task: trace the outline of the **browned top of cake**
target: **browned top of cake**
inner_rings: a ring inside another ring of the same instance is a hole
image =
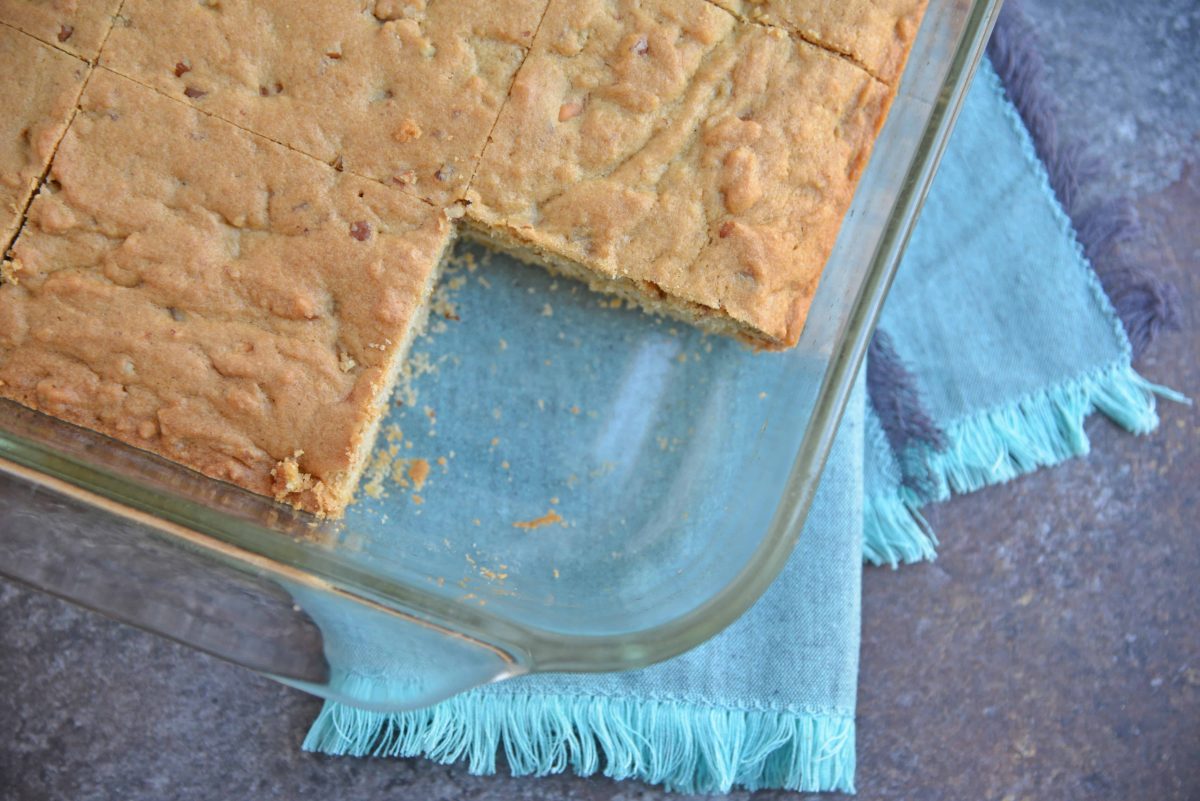
[[[332,0],[307,4],[292,0],[227,0],[201,4],[193,0],[127,0],[121,12],[129,23],[114,30],[101,60],[108,67],[246,128],[355,173],[399,185],[440,206],[461,197],[543,11],[545,0],[458,0],[426,4],[425,0]]]
[[[512,238],[581,264],[597,272],[732,317],[769,348],[796,343],[809,305],[890,98],[890,89],[847,61],[768,27],[741,22],[702,0],[619,0],[585,5],[568,0],[554,0],[497,124],[469,194],[471,218]]]
[[[0,250],[7,247],[20,225],[22,213],[47,166],[74,110],[88,66],[78,59],[53,49],[14,29],[0,25],[0,64],[6,65],[0,73],[0,158]]]
[[[27,223],[0,272],[0,395],[157,453],[212,476],[320,513],[338,513],[349,500],[409,339],[465,198],[472,222],[512,247],[661,308],[771,347],[794,346],[925,8],[925,0],[334,0],[318,4],[276,0],[0,0],[0,106],[7,110],[0,128],[0,235],[11,239],[32,191]],[[82,96],[88,64],[51,46],[92,59],[104,50]],[[36,187],[57,144],[48,182]]]
[[[450,227],[442,212],[379,183],[346,175],[99,68],[81,99],[81,109],[59,147],[48,186],[33,200],[26,229],[15,245],[11,279],[0,285],[0,395],[167,456],[187,466],[264,494],[281,496],[311,511],[336,513],[349,500],[360,450],[372,432],[379,404],[389,391],[392,366],[424,301]]]
[[[0,21],[16,27],[33,36],[89,60],[95,59],[112,24],[113,16],[121,5],[121,0],[0,0]]]
[[[784,28],[815,44],[847,56],[884,82],[894,85],[898,81],[929,0],[711,0],[717,4],[751,20]]]

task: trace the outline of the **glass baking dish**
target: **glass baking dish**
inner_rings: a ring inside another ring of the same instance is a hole
[[[715,635],[756,601],[791,554],[883,300],[998,10],[999,0],[932,0],[899,93],[838,239],[798,347],[784,354],[756,354],[737,344],[619,307],[581,287],[464,243],[442,282],[441,315],[414,349],[414,366],[384,427],[368,486],[342,522],[320,521],[5,401],[0,406],[0,573],[313,692],[377,709],[417,708],[482,683],[533,672],[631,670],[680,653]],[[386,665],[390,681],[371,680]]]

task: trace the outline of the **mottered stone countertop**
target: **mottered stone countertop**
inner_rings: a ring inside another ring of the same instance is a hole
[[[898,571],[868,569],[864,584],[858,787],[861,800],[916,799],[1184,800],[1200,798],[1200,410],[1164,403],[1160,431],[1139,440],[1096,418],[1089,423],[1093,455],[935,508],[928,517],[943,541],[938,562]],[[356,799],[649,801],[669,796],[645,785],[561,776],[544,779],[469,776],[464,766],[443,766],[420,760],[355,760],[304,754],[298,747],[319,701],[213,658],[0,580],[0,801]],[[1192,0],[1025,0],[1047,53],[1049,86],[1063,100],[1060,121],[1098,157],[1097,185],[1106,193],[1131,192],[1150,234],[1136,247],[1182,290],[1185,328],[1164,336],[1138,366],[1145,375],[1200,399],[1200,35],[1200,5]],[[762,800],[796,796],[763,791]]]

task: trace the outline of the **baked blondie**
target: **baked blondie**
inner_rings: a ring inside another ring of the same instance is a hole
[[[554,0],[498,120],[469,194],[468,216],[480,236],[521,256],[720,333],[733,334],[769,349],[795,345],[822,271],[891,98],[891,89],[848,61],[775,28],[742,22],[704,0],[623,0],[586,6],[567,0]]]
[[[121,13],[127,23],[114,29],[100,62],[112,69],[227,120],[351,172],[400,186],[440,206],[460,198],[465,190],[487,136],[540,19],[545,0],[460,0],[427,3],[423,0],[327,0],[318,4],[285,0],[224,0],[208,3],[191,0],[126,0]]]
[[[101,68],[90,79],[74,122],[59,147],[46,188],[35,197],[0,291],[0,395],[170,458],[195,470],[318,513],[338,513],[349,501],[402,358],[422,314],[453,229],[443,212],[390,187],[349,175],[230,125]]]
[[[829,254],[892,98],[924,7],[924,0],[497,0],[332,0],[326,3],[237,0],[0,0],[0,48],[13,68],[0,78],[0,101],[8,109],[0,167],[5,243],[24,223],[0,274],[0,395],[151,451],[194,469],[319,514],[338,515],[350,501],[400,362],[425,312],[441,260],[465,215],[467,230],[511,252],[642,304],[770,349],[796,345]]]

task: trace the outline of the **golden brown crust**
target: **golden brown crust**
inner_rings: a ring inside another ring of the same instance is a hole
[[[466,196],[471,225],[504,248],[701,326],[772,348],[794,346],[924,9],[924,0],[551,0],[459,0],[337,0],[315,5],[273,0],[128,0],[99,61],[127,78],[97,67],[70,129],[62,135],[89,67],[0,25],[0,56],[17,67],[0,77],[0,103],[10,110],[0,164],[0,193],[8,235],[61,137],[48,182],[29,208],[28,224],[0,269],[0,394],[252,490],[321,514],[337,514],[349,502],[401,358],[420,319],[462,205],[440,211],[406,193],[442,206]],[[0,0],[0,23],[48,30],[54,14],[79,21],[59,46],[94,58],[119,0]]]
[[[315,4],[284,0],[224,0],[206,5],[192,0],[127,0],[121,12],[129,24],[115,29],[100,61],[106,66],[236,124],[355,173],[398,185],[441,206],[461,197],[540,18],[545,0],[458,0],[426,4],[425,0],[327,0]]]
[[[35,198],[11,265],[19,282],[0,285],[0,394],[262,494],[280,496],[311,511],[336,514],[348,501],[380,409],[451,232],[443,213],[380,184],[341,173],[100,69],[93,76],[50,170],[54,183]]]
[[[718,5],[746,19],[783,28],[817,45],[849,57],[886,83],[895,86],[898,82],[929,0],[710,0]]]
[[[795,345],[815,289],[889,101],[891,90],[848,62],[771,28],[739,22],[703,0],[617,0],[617,14],[607,4],[554,1],[491,137],[469,196],[472,220],[600,273],[685,302],[717,310],[752,330],[767,348]]]
[[[44,42],[63,49],[88,60],[95,60],[122,0],[0,0],[0,22],[7,23]]]
[[[0,25],[0,61],[5,67],[0,74],[0,107],[4,110],[0,118],[0,249],[6,248],[19,228],[23,212],[54,151],[66,128],[82,88],[88,65],[78,59],[49,47],[14,29]]]

